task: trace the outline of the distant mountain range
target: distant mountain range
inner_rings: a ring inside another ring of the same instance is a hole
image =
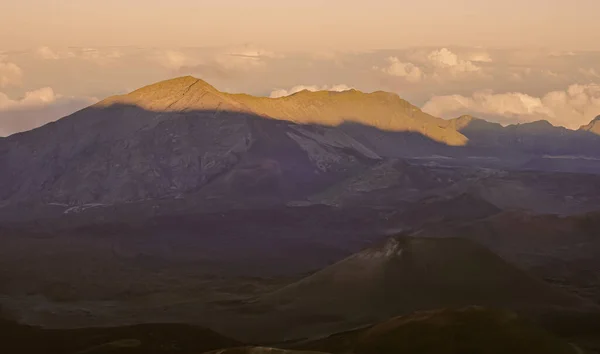
[[[207,198],[232,198],[236,200],[254,195],[266,200],[281,202],[306,197],[369,168],[379,161],[391,158],[416,158],[435,163],[501,168],[600,173],[600,140],[598,119],[578,131],[553,126],[545,121],[504,127],[471,117],[446,120],[429,115],[393,94],[384,92],[364,93],[354,90],[339,92],[299,92],[290,96],[276,99],[220,92],[202,80],[188,76],[160,82],[121,96],[111,97],[62,119],[33,130],[0,139],[0,205],[26,202],[77,205],[94,203],[106,204],[197,195]]]

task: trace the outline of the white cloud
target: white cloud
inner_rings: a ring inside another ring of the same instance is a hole
[[[123,55],[122,51],[116,50],[101,50],[93,48],[83,48],[75,55],[85,60],[91,61],[95,63],[100,65],[104,65],[113,63],[116,59],[120,59]]]
[[[468,114],[481,115],[485,118],[491,116],[509,121],[526,122],[545,119],[556,125],[560,125],[574,129],[587,123],[600,113],[600,85],[596,84],[583,85],[579,84],[573,84],[563,91],[552,91],[540,97],[533,96],[518,92],[496,93],[492,91],[479,91],[468,97],[460,95],[434,96],[423,106],[423,110],[434,115],[447,117]]]
[[[21,68],[15,64],[10,62],[0,62],[0,87],[5,87],[11,85],[18,85],[21,83],[23,72]]]
[[[157,51],[150,55],[149,59],[169,70],[180,73],[191,73],[197,71],[204,73],[211,73],[221,77],[247,72],[259,68],[264,67],[267,59],[284,58],[281,54],[276,53],[255,47],[247,46],[233,47],[219,48],[215,50],[211,50],[200,53],[192,51],[178,50],[163,50]]]
[[[393,76],[406,78],[405,79],[410,82],[418,82],[422,80],[424,75],[423,71],[417,66],[412,63],[406,63],[402,62],[399,58],[395,57],[389,57],[387,60],[389,64],[387,67],[382,68],[374,67],[375,70],[379,70],[387,74]]]
[[[489,63],[493,62],[493,60],[488,52],[473,52],[468,55],[468,59],[467,60],[472,62]]]
[[[177,70],[184,66],[189,64],[189,58],[185,54],[178,51],[170,50],[164,51],[159,51],[153,54],[150,59],[156,62],[160,65],[170,70]]]
[[[16,99],[12,99],[0,91],[0,136],[6,136],[14,133],[32,129],[49,122],[54,121],[75,111],[90,105],[98,101],[96,98],[88,97],[68,97],[57,94],[51,87],[46,87],[27,92],[22,98]]]
[[[39,58],[46,60],[56,60],[68,58],[72,58],[76,56],[73,52],[69,51],[61,52],[55,51],[48,47],[44,46],[38,48],[35,53]]]
[[[311,86],[301,85],[295,86],[289,89],[278,89],[271,92],[270,97],[273,98],[278,98],[288,96],[293,94],[299,92],[306,90],[314,92],[319,91],[330,91],[339,92],[351,90],[352,88],[346,85],[342,84],[330,86],[326,85],[322,86],[310,85]]]
[[[284,56],[280,54],[263,49],[248,45],[243,47],[231,48],[215,56],[214,61],[225,70],[244,71],[252,70],[257,68],[262,67],[266,64],[265,59],[282,59]]]
[[[35,106],[46,105],[46,104],[55,102],[60,96],[55,94],[54,90],[49,87],[43,88],[25,93],[24,97],[20,99],[15,100],[11,99],[4,93],[0,92],[0,111],[14,110],[18,109],[29,108]]]
[[[85,60],[101,65],[105,65],[113,63],[117,59],[122,58],[123,53],[117,50],[102,50],[94,48],[76,48],[69,50],[55,50],[45,46],[43,46],[36,49],[35,54],[38,58],[45,60],[56,60],[76,58],[78,59]]]
[[[479,72],[481,71],[481,67],[477,66],[472,61],[460,59],[457,55],[446,48],[442,48],[442,49],[431,52],[428,56],[429,61],[432,63],[435,68],[442,69],[446,70],[453,74]]]

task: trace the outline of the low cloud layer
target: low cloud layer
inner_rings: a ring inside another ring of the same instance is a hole
[[[7,136],[15,133],[32,129],[70,114],[78,110],[97,102],[97,99],[86,97],[79,98],[73,97],[66,97],[55,93],[53,89],[49,87],[45,87],[37,90],[27,92],[22,98],[16,99],[12,99],[0,91],[0,136]]]
[[[439,49],[426,52],[422,51],[417,51],[406,56],[405,60],[396,56],[391,56],[387,58],[387,65],[382,67],[374,66],[373,69],[384,73],[394,77],[402,78],[410,83],[418,83],[422,81],[451,81],[461,79],[473,79],[474,76],[481,76],[483,73],[483,68],[475,63],[490,63],[493,61],[488,52],[481,51],[464,54],[470,59],[465,59],[457,54],[446,48]]]
[[[326,85],[322,86],[311,85],[307,86],[305,85],[301,85],[295,86],[289,89],[278,89],[271,92],[270,97],[273,98],[278,98],[288,96],[305,90],[314,92],[319,91],[326,91],[341,92],[346,91],[352,89],[352,88],[346,85],[342,84],[330,86]]]
[[[600,52],[573,52],[531,48],[521,49],[498,49],[478,47],[424,47],[386,50],[301,52],[296,51],[278,52],[253,43],[248,45],[196,48],[80,47],[39,47],[24,51],[0,52],[0,92],[6,93],[1,99],[14,107],[42,99],[40,87],[51,87],[61,94],[49,102],[11,111],[21,113],[42,107],[81,107],[64,103],[78,101],[70,97],[104,97],[125,92],[162,80],[189,74],[205,80],[221,91],[278,97],[289,95],[304,89],[341,91],[351,87],[366,92],[381,90],[396,93],[401,97],[438,115],[449,117],[467,113],[503,123],[522,122],[545,118],[556,124],[577,127],[597,115],[595,85],[600,84]],[[579,95],[573,87],[583,88]],[[346,83],[332,87],[330,83]]]
[[[53,60],[76,59],[85,60],[100,65],[105,65],[113,63],[118,59],[122,57],[123,53],[115,49],[104,49],[102,50],[94,48],[70,48],[66,50],[58,50],[45,46],[35,49],[35,54],[39,59],[46,60]]]
[[[536,97],[519,92],[497,93],[491,91],[478,91],[469,96],[455,95],[435,96],[423,106],[423,110],[434,115],[446,117],[454,117],[464,114],[470,114],[499,121],[505,123],[528,122],[541,119],[547,120],[553,124],[575,129],[590,122],[593,118],[600,114],[600,84],[574,84],[563,90],[550,92],[540,97]]]
[[[220,79],[236,77],[258,69],[265,68],[268,60],[275,59],[283,59],[283,55],[254,46],[246,45],[247,46],[216,48],[212,48],[205,50],[158,50],[147,58],[176,74],[183,75],[191,74],[208,78],[216,78]]]
[[[13,63],[9,62],[4,62],[0,60],[0,88],[6,87],[12,85],[19,85],[22,80],[23,73],[20,67]]]
[[[382,71],[382,72],[392,76],[405,78],[408,82],[418,82],[422,80],[424,75],[423,71],[417,66],[412,63],[406,63],[402,61],[396,57],[389,57],[387,60],[389,64],[388,66],[381,68],[375,66],[374,69]]]

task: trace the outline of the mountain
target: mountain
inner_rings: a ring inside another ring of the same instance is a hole
[[[127,95],[111,97],[97,104],[98,108],[117,104],[134,105],[148,110],[164,112],[173,111],[213,110],[243,112],[276,119],[289,121],[299,124],[316,124],[326,126],[338,126],[347,122],[352,122],[386,131],[408,131],[420,133],[436,141],[451,145],[465,145],[466,138],[454,130],[444,127],[444,120],[427,114],[394,94],[381,91],[370,93],[364,93],[354,89],[341,92],[320,91],[316,92],[305,90],[286,97],[276,98],[256,97],[244,94],[231,94],[220,92],[202,80],[188,76],[166,81],[139,89]]]
[[[110,203],[162,198],[194,193],[210,184],[209,198],[227,195],[270,197],[275,200],[284,200],[316,190],[379,160],[378,155],[340,130],[319,126],[305,126],[285,121],[265,118],[252,113],[230,96],[220,93],[206,83],[190,78],[181,78],[150,86],[122,97],[110,98],[65,118],[32,131],[7,137],[0,144],[1,175],[0,200],[7,202],[30,201],[69,204]]]
[[[479,305],[518,309],[541,310],[556,307],[576,308],[586,303],[577,297],[556,289],[516,268],[486,249],[471,241],[455,238],[415,238],[400,236],[390,238],[380,246],[367,249],[274,292],[261,297],[242,312],[255,314],[245,326],[240,322],[239,334],[262,340],[278,340],[317,336],[384,320],[392,316],[425,309]]]
[[[595,134],[600,135],[600,115],[599,115],[587,125],[582,126],[579,130],[590,132]]]
[[[394,94],[383,92],[364,93],[356,90],[340,92],[301,92],[277,99],[221,92],[202,80],[187,76],[152,84],[125,95],[113,96],[69,116],[36,129],[0,139],[0,206],[18,203],[65,205],[108,204],[141,201],[150,199],[191,197],[224,201],[261,200],[267,203],[283,203],[317,194],[387,158],[428,157],[444,157],[447,164],[544,169],[544,162],[521,167],[536,156],[574,154],[599,155],[600,137],[583,131],[573,132],[541,122],[505,127],[468,117],[448,121],[428,115]],[[586,160],[586,166],[595,164]]]
[[[493,123],[470,116],[462,116],[448,121],[448,126],[453,128],[465,135],[469,140],[468,146],[481,148],[514,150],[537,155],[563,155],[567,154],[593,156],[599,156],[597,149],[600,145],[600,139],[582,129],[576,131],[561,127],[554,126],[547,121],[543,120],[526,123],[509,125],[505,127],[497,123]]]
[[[413,236],[432,237],[463,237],[474,241],[485,246],[506,260],[544,279],[600,304],[600,280],[596,274],[600,273],[600,262],[598,258],[600,251],[600,238],[597,233],[600,228],[600,216],[597,212],[574,216],[538,215],[522,212],[510,211],[496,214],[486,218],[455,223],[443,222],[428,225]]]
[[[300,343],[297,347],[308,349],[328,351],[334,353],[377,354],[410,354],[414,353],[427,354],[455,354],[472,353],[491,354],[518,353],[527,354],[539,353],[574,354],[581,352],[577,348],[528,321],[511,312],[472,306],[460,309],[448,309],[419,312],[391,319],[367,328],[337,334],[321,339]]]

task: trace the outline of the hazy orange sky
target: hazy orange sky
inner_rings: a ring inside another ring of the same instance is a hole
[[[576,50],[599,50],[600,42],[596,39],[600,33],[600,0],[504,0],[500,1],[462,0],[307,0],[293,1],[271,0],[11,0],[0,0],[0,45],[5,49],[17,49],[40,46],[206,46],[252,42],[282,49],[304,49],[332,47],[336,49],[372,49],[414,46],[441,46],[456,45],[506,47],[532,46]]]

